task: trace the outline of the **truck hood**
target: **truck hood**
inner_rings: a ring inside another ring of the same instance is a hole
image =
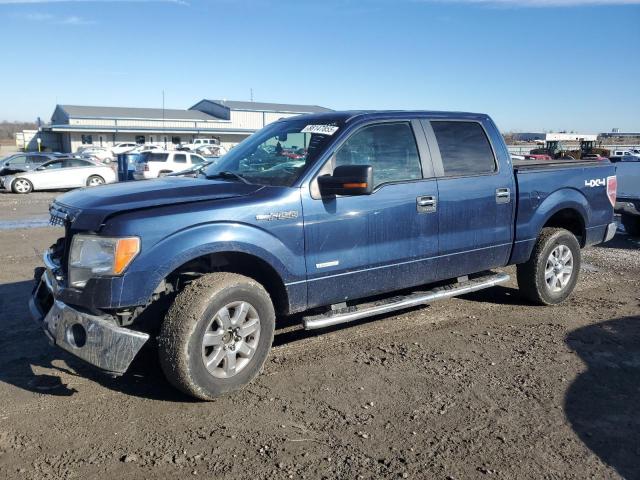
[[[124,212],[161,206],[225,199],[249,195],[264,187],[237,182],[210,180],[199,178],[165,177],[160,179],[120,183],[76,190],[58,197],[50,208],[53,223],[71,222],[72,228],[79,230],[98,230],[108,216]]]

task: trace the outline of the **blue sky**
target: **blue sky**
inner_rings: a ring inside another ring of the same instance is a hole
[[[0,120],[31,120],[39,116],[48,121],[56,103],[120,106],[160,107],[164,89],[167,108],[187,108],[203,97],[248,100],[252,88],[255,101],[317,104],[336,109],[428,109],[478,111],[491,114],[503,131],[573,130],[587,132],[609,131],[613,127],[640,132],[640,0],[136,0],[0,0],[0,42],[4,47],[1,57]]]

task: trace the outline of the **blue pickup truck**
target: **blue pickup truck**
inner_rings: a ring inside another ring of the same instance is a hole
[[[494,122],[485,114],[434,112],[328,112],[282,119],[257,132],[195,178],[174,177],[73,191],[58,198],[50,207],[51,223],[64,227],[65,233],[44,255],[44,267],[39,267],[29,309],[54,344],[111,374],[123,374],[143,345],[151,339],[156,343],[161,367],[173,386],[199,399],[209,399],[247,384],[261,371],[273,340],[276,319],[298,313],[304,329],[316,329],[427,303],[507,282],[509,275],[491,270],[516,263],[518,284],[526,300],[544,305],[558,304],[570,295],[578,280],[582,248],[610,240],[616,232],[612,209],[616,198],[615,167],[608,162],[588,161],[528,162],[514,163]]]

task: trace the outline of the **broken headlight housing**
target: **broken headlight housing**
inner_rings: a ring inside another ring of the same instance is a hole
[[[102,276],[112,276],[122,274],[127,267],[140,251],[140,239],[136,237],[104,237],[78,234],[73,237],[68,263],[70,287],[83,288],[90,278]]]

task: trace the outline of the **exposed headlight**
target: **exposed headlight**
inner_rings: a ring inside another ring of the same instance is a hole
[[[69,260],[69,275],[70,285],[74,287],[84,287],[89,279],[98,276],[110,276],[122,274],[127,267],[140,251],[140,241],[138,237],[131,237],[119,238],[77,234],[73,237]]]

